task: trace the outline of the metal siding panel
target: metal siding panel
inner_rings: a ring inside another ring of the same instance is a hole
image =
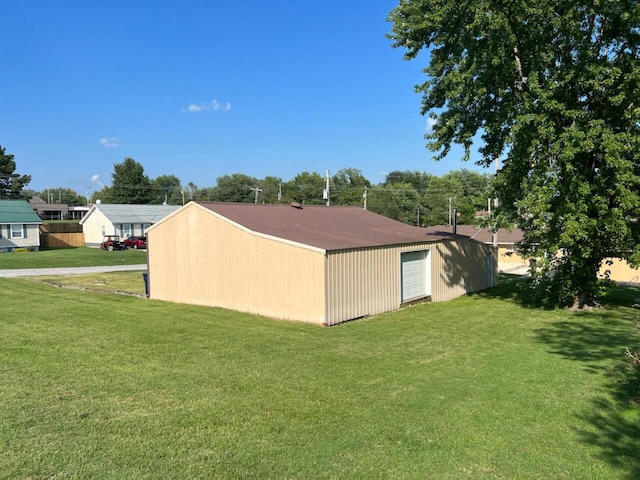
[[[357,318],[374,315],[394,310],[399,308],[399,247],[383,247],[379,248],[361,249],[329,253],[328,258],[327,290],[328,294],[327,309],[327,324],[332,325]]]
[[[485,289],[494,285],[487,285],[487,265],[486,254],[493,251],[493,247],[468,239],[460,238],[454,241],[439,242],[433,256],[434,271],[432,300],[437,302],[449,300],[469,293]],[[497,262],[494,255],[493,261],[494,277],[494,283],[497,283]]]
[[[194,204],[148,231],[148,249],[151,298],[177,302],[220,307],[277,318],[323,324],[325,318],[324,285],[324,255],[319,253],[250,234],[218,218]]]

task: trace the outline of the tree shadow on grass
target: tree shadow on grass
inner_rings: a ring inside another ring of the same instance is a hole
[[[499,299],[506,300],[517,303],[525,308],[541,309],[540,308],[552,309],[551,307],[547,307],[541,295],[532,288],[532,281],[530,277],[513,274],[499,273],[499,285],[495,287],[475,293],[476,297],[490,299]]]
[[[539,341],[549,346],[549,352],[569,360],[580,362],[588,372],[600,375],[608,379],[601,392],[597,392],[590,409],[579,417],[588,427],[577,430],[578,436],[584,443],[598,447],[602,459],[614,467],[625,472],[625,478],[633,479],[640,478],[640,406],[637,401],[640,390],[640,379],[627,363],[624,353],[626,347],[636,350],[640,347],[640,338],[633,324],[637,321],[636,310],[612,308],[594,312],[576,313],[575,321],[551,322],[534,332]],[[627,304],[638,293],[624,288],[609,299],[613,303]]]
[[[545,301],[545,292],[537,290],[533,288],[533,281],[530,277],[516,274],[499,273],[499,285],[495,287],[474,293],[478,298],[497,299],[507,300],[516,303],[525,308],[552,310],[557,308]],[[640,287],[636,285],[615,285],[601,300],[602,304],[606,307],[616,308],[622,306],[630,307],[634,304],[640,304]]]

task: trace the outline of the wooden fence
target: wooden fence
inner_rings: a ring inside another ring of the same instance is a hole
[[[85,245],[84,233],[82,231],[82,226],[77,223],[43,223],[40,228],[40,246],[44,248],[53,248],[76,247]]]

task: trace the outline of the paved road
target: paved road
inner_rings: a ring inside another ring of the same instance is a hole
[[[59,275],[80,274],[97,273],[119,271],[143,271],[147,270],[147,264],[142,264],[140,265],[125,265],[103,266],[77,267],[64,268],[16,269],[0,270],[0,277],[15,277],[28,276],[51,275]]]
[[[519,275],[528,275],[528,267],[524,265],[520,264],[500,263],[499,262],[498,267],[499,272],[512,274]]]
[[[146,264],[138,265],[126,265],[104,266],[81,267],[61,268],[25,269],[20,269],[0,270],[0,277],[14,277],[27,276],[50,275],[63,275],[107,272],[118,271],[144,271],[148,268]],[[523,275],[529,273],[526,266],[515,264],[499,264],[499,271],[502,272]]]

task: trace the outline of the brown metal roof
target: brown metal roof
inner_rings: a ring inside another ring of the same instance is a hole
[[[262,204],[195,202],[200,205],[252,231],[327,250],[336,250],[434,241],[446,238],[455,238],[450,231],[445,231],[438,227],[426,229],[408,225],[358,207],[348,206],[294,206],[286,204],[268,205]]]
[[[459,225],[455,228],[458,235],[466,236],[487,244],[491,244],[493,240],[491,228],[481,228],[471,225]],[[523,239],[523,231],[516,227],[510,230],[503,228],[498,228],[498,244],[515,244]],[[436,228],[448,229],[453,227],[442,226]]]

